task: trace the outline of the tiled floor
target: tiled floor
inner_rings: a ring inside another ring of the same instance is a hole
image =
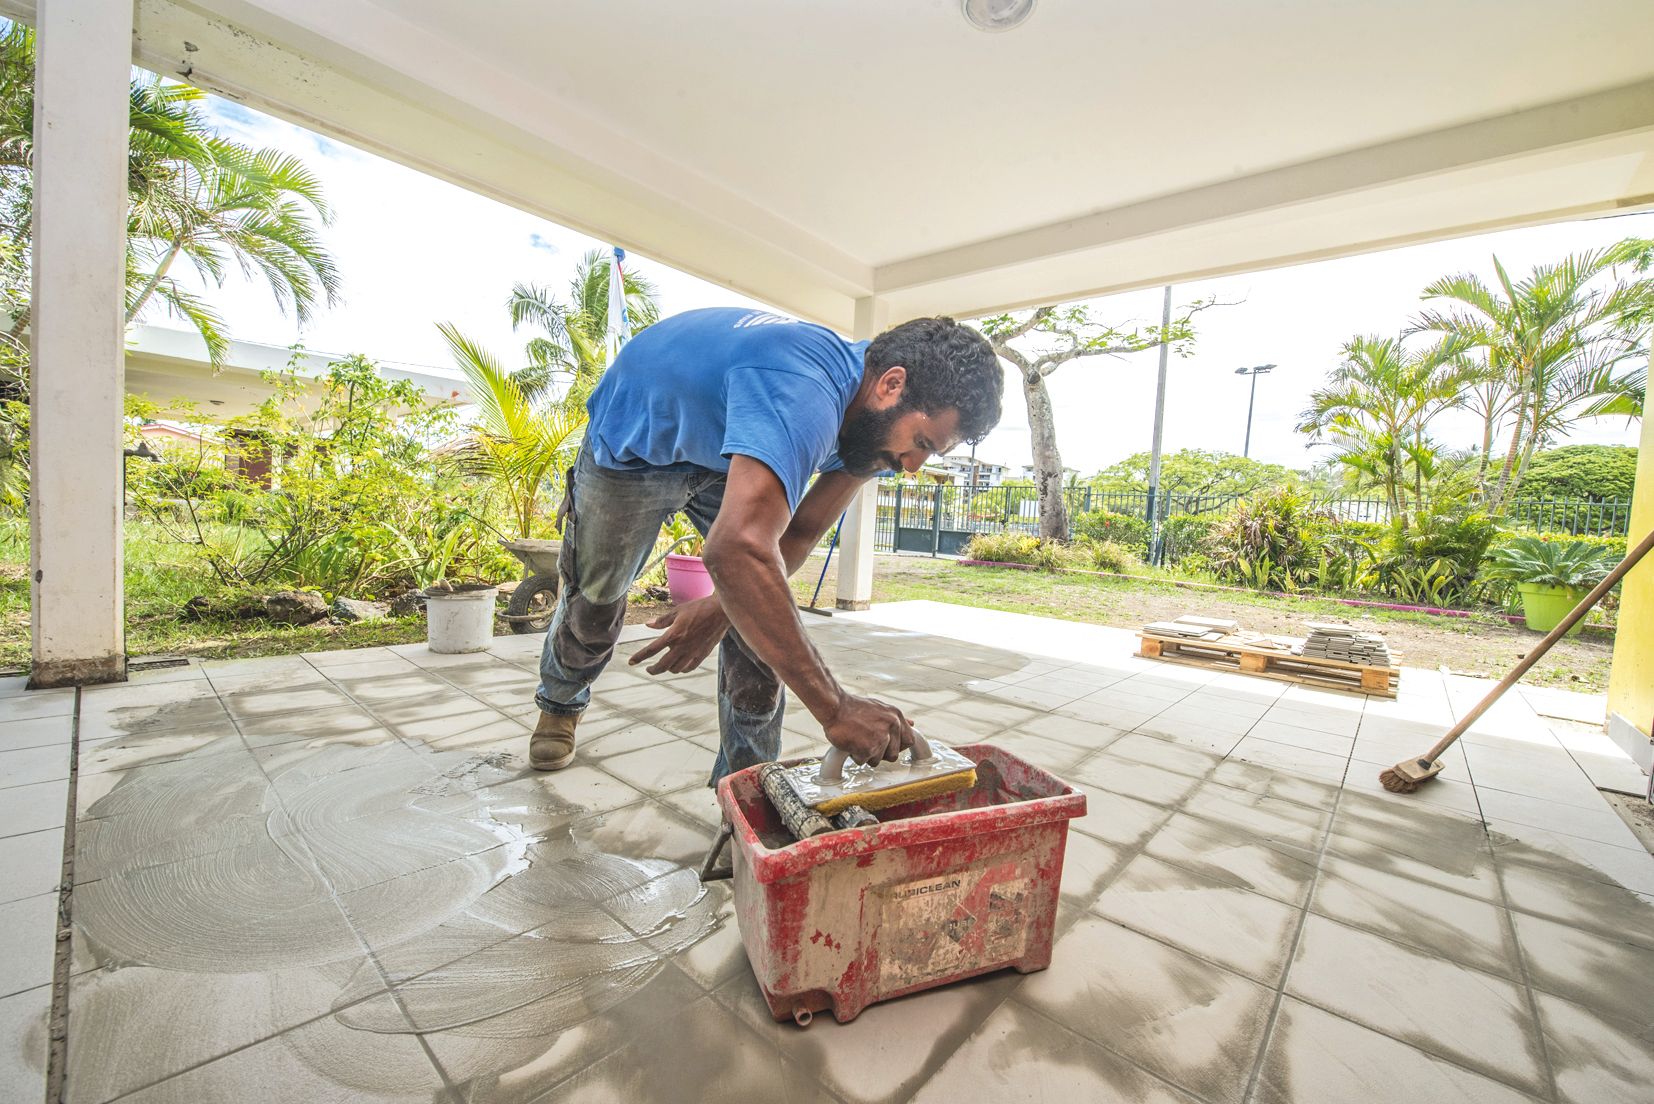
[[[1384,793],[1379,769],[1428,745],[1482,685],[1408,670],[1398,701],[1370,700],[1134,659],[1129,633],[914,602],[806,624],[834,668],[851,686],[901,704],[930,734],[959,744],[985,738],[1084,787],[1090,811],[1071,831],[1054,968],[1036,975],[1001,974],[870,1008],[852,1025],[773,1023],[750,975],[725,882],[702,891],[692,874],[716,824],[704,782],[717,741],[711,670],[654,681],[619,664],[602,678],[571,770],[540,776],[523,765],[537,638],[500,638],[488,654],[446,658],[412,647],[190,666],[79,694],[0,690],[0,1081],[6,1099],[41,1100],[70,750],[79,739],[67,1078],[68,1101],[950,1101],[1644,1101],[1654,1080],[1654,1040],[1645,988],[1654,967],[1654,862],[1598,795],[1591,779],[1637,783],[1589,728],[1589,704],[1559,695],[1511,695],[1450,755],[1447,776],[1410,799]],[[821,746],[806,713],[788,715],[786,753]]]

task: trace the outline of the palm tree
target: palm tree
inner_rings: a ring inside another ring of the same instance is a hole
[[[1297,428],[1317,442],[1329,441],[1338,451],[1335,459],[1360,480],[1382,485],[1392,517],[1400,517],[1407,509],[1406,485],[1411,482],[1415,502],[1422,500],[1426,481],[1434,471],[1436,446],[1426,433],[1431,420],[1457,403],[1472,370],[1457,342],[1445,342],[1424,351],[1409,350],[1401,339],[1370,335],[1352,339],[1342,349],[1342,362],[1331,374],[1327,385],[1313,392]]]
[[[171,273],[174,263],[182,256],[205,281],[221,285],[232,263],[246,276],[262,276],[282,309],[291,309],[301,323],[309,321],[320,298],[332,305],[337,298],[341,277],[320,239],[318,222],[324,225],[332,219],[318,180],[300,160],[273,150],[255,150],[215,137],[206,140],[209,158],[205,165],[175,160],[163,186],[129,193],[127,322],[134,321],[154,299],[193,324],[206,342],[214,364],[220,363],[228,343],[221,322],[200,297],[185,289]]]
[[[607,252],[592,249],[583,255],[570,281],[568,302],[560,302],[549,288],[529,283],[514,283],[507,304],[514,330],[527,324],[540,330],[525,346],[526,366],[513,375],[532,398],[544,393],[558,375],[565,376],[573,386],[590,390],[607,366],[610,331],[609,304],[610,264]],[[650,280],[635,272],[625,272],[624,286],[630,337],[660,318],[656,288]]]
[[[468,381],[478,413],[471,427],[473,433],[460,455],[467,470],[498,485],[505,497],[517,538],[531,537],[545,497],[559,488],[562,474],[573,462],[587,422],[583,394],[573,390],[556,401],[536,403],[498,359],[447,322],[437,326]]]
[[[170,271],[181,255],[209,282],[220,285],[232,264],[248,275],[262,275],[280,304],[306,322],[319,301],[336,302],[340,277],[317,232],[331,217],[317,180],[299,161],[272,150],[257,150],[214,136],[199,106],[204,96],[199,90],[151,76],[134,76],[129,90],[127,322],[135,320],[154,302],[188,321],[201,335],[216,366],[229,342],[222,322],[203,298],[182,286]],[[27,251],[33,128],[35,38],[32,28],[0,21],[0,212],[4,217],[0,232]],[[8,342],[20,345],[30,317],[26,301],[13,310]]]
[[[1495,256],[1496,289],[1471,273],[1442,278],[1425,289],[1424,298],[1449,301],[1443,309],[1423,311],[1416,329],[1434,332],[1485,355],[1484,385],[1503,400],[1486,406],[1486,416],[1510,433],[1496,481],[1490,490],[1483,475],[1483,495],[1489,511],[1498,512],[1520,482],[1536,449],[1549,440],[1566,435],[1580,418],[1621,409],[1615,403],[1634,386],[1634,373],[1622,369],[1627,361],[1642,355],[1641,332],[1654,307],[1654,279],[1622,277],[1620,270],[1646,258],[1650,243],[1633,239],[1608,248],[1569,256],[1559,263],[1537,266],[1524,280],[1514,280]]]

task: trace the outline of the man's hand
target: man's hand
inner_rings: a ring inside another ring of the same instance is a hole
[[[824,726],[826,737],[831,744],[844,750],[858,763],[875,763],[881,760],[894,761],[900,752],[913,744],[913,730],[911,724],[899,709],[874,699],[845,694],[836,714]]]
[[[648,627],[667,630],[633,654],[628,663],[635,666],[663,651],[664,655],[646,670],[651,674],[688,672],[699,666],[720,642],[730,626],[715,594],[677,607],[649,622]]]

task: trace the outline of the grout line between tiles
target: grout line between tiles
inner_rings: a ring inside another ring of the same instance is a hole
[[[46,1101],[54,1103],[63,1099],[69,1048],[68,1020],[73,946],[72,936],[74,875],[76,848],[76,819],[81,689],[77,686],[74,691],[70,741],[68,746],[69,764],[57,917],[54,926],[52,993],[48,1021],[48,1051],[46,1077]]]
[[[1310,907],[1320,880],[1323,863],[1331,842],[1332,831],[1344,793],[1342,778],[1330,808],[1327,826],[1323,832],[1312,875],[1285,958],[1285,965],[1275,987],[1263,1035],[1242,1095],[1243,1103],[1248,1104],[1254,1099],[1265,1061],[1274,1037],[1289,977],[1310,915]]]

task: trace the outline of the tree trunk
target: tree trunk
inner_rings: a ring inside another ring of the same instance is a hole
[[[125,321],[131,323],[149,300],[181,250],[181,241],[174,241],[161,263],[146,283],[142,291],[133,304],[126,312]]]
[[[1500,476],[1493,493],[1488,500],[1489,513],[1497,514],[1502,507],[1522,443],[1527,407],[1525,392],[1518,403],[1510,443],[1507,449]]]
[[[1042,538],[1068,540],[1070,535],[1069,520],[1062,485],[1063,467],[1056,440],[1053,411],[1044,378],[1036,372],[1024,374],[1024,390],[1029,422],[1039,508],[1040,534]]]

